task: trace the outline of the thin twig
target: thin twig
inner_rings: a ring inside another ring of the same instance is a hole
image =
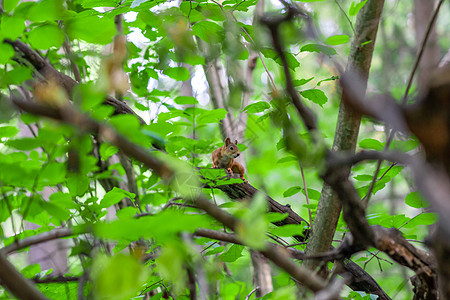
[[[347,20],[350,25],[351,28],[353,32],[355,39],[357,36],[356,32],[353,25],[353,24],[347,14],[343,9],[341,5],[339,4],[338,0],[335,0],[336,5],[338,6],[340,10],[343,14]]]
[[[310,202],[307,188],[306,181],[303,169],[300,163],[300,167],[303,183],[304,188],[305,192],[305,196],[308,207],[308,212],[309,216],[310,226],[312,228],[313,223],[311,210],[310,207]]]

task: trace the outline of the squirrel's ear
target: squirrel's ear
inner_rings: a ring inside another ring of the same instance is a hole
[[[225,141],[226,146],[227,145],[231,143],[231,141],[229,137],[227,137]]]
[[[236,146],[238,143],[238,141],[236,139],[235,142]]]

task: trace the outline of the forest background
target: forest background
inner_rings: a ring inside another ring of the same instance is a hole
[[[333,299],[449,299],[450,268],[450,104],[450,5],[443,0],[285,1],[240,1],[50,0],[33,1],[3,0],[0,9],[0,150],[0,298],[5,299],[161,299],[293,299],[302,298]],[[211,154],[228,137],[237,140],[248,183],[211,166]]]

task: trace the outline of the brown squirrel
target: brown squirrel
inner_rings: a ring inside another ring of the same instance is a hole
[[[237,139],[234,143],[227,137],[225,141],[225,145],[213,151],[212,156],[212,168],[226,168],[230,174],[236,173],[240,174],[240,178],[246,182],[248,181],[244,178],[245,168],[241,164],[234,160],[234,159],[240,155],[239,149],[237,146]]]

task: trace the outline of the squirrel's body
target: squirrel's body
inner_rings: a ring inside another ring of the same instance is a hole
[[[231,174],[236,173],[240,174],[240,178],[246,181],[244,177],[245,172],[245,168],[234,159],[239,156],[240,152],[237,146],[237,139],[235,143],[231,142],[230,138],[226,138],[225,145],[213,151],[212,156],[212,168],[224,168],[228,170]]]

